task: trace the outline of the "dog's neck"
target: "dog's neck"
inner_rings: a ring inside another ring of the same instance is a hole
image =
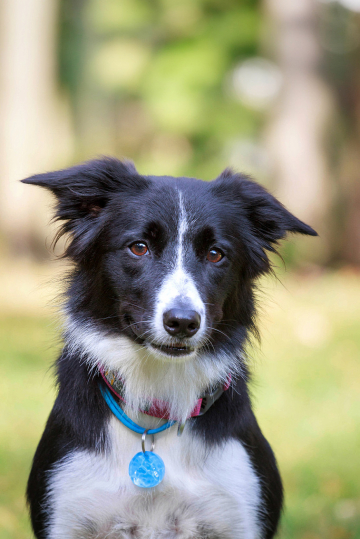
[[[214,403],[221,395],[225,391],[230,387],[231,381],[231,377],[230,374],[226,384],[219,383],[208,389],[206,393],[201,396],[196,402],[194,407],[188,418],[193,417],[197,417],[204,414]],[[126,402],[125,397],[126,393],[125,382],[120,378],[116,372],[107,370],[106,372],[103,367],[99,364],[99,370],[104,382],[110,390],[113,395],[126,407]],[[165,402],[157,400],[148,402],[145,409],[139,410],[144,414],[161,419],[174,420],[179,419],[175,417],[171,417],[169,404]]]
[[[121,335],[109,335],[98,328],[92,323],[80,323],[68,319],[65,335],[66,341],[70,351],[88,364],[90,375],[98,371],[99,364],[106,370],[115,372],[124,382],[124,398],[128,408],[134,411],[144,410],[150,401],[162,401],[167,403],[169,416],[184,421],[191,415],[196,403],[206,391],[210,387],[220,383],[226,385],[230,376],[241,374],[237,371],[239,363],[233,356],[224,353],[214,354],[200,354],[190,361],[181,361],[167,362],[151,356],[145,348],[131,341],[128,337]]]

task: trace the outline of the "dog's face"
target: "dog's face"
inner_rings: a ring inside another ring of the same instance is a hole
[[[86,322],[95,322],[111,334],[124,335],[155,358],[167,362],[187,362],[206,352],[231,346],[235,349],[241,347],[248,330],[253,328],[254,318],[253,286],[256,278],[270,269],[267,251],[274,251],[277,242],[289,232],[316,235],[313,230],[293,216],[262,187],[245,177],[226,170],[216,181],[208,182],[186,178],[140,176],[132,166],[113,159],[105,159],[91,162],[63,171],[35,176],[24,181],[49,188],[58,198],[57,219],[64,222],[60,234],[69,232],[71,239],[66,254],[76,262],[76,268],[70,289],[68,307],[71,313]]]
[[[117,307],[119,330],[143,345],[154,355],[170,361],[186,361],[205,347],[224,335],[218,326],[227,322],[226,306],[236,290],[246,255],[240,232],[233,223],[229,212],[234,213],[226,202],[222,202],[211,184],[196,180],[167,178],[148,178],[147,187],[135,195],[131,191],[114,197],[107,208],[111,223],[106,232],[105,248],[102,256],[103,268]]]

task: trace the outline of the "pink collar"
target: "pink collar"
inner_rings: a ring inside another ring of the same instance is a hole
[[[231,381],[231,377],[229,374],[227,382],[223,385],[220,383],[213,387],[200,398],[198,400],[194,408],[189,417],[196,417],[204,414],[221,395],[225,391],[230,387]],[[103,367],[99,365],[99,371],[104,381],[117,398],[124,402],[124,381],[113,371],[105,371]],[[166,419],[171,419],[169,415],[169,407],[166,402],[165,402],[156,399],[151,402],[149,402],[145,409],[140,412],[159,418]]]

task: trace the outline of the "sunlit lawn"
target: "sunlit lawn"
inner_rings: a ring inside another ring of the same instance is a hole
[[[314,278],[288,277],[282,279],[283,286],[275,282],[267,283],[262,321],[263,347],[252,352],[255,371],[253,389],[256,412],[263,430],[275,450],[285,483],[286,505],[280,537],[284,539],[333,539],[360,538],[360,277],[343,273]],[[0,539],[22,539],[31,536],[24,500],[25,484],[32,456],[54,397],[50,367],[55,355],[56,329],[50,318],[35,316],[2,316],[0,330]]]

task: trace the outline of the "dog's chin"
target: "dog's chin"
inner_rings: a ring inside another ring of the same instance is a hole
[[[158,344],[154,342],[148,342],[144,343],[146,348],[151,354],[155,358],[164,362],[177,363],[182,363],[190,361],[196,357],[197,353],[197,349],[194,347],[189,347],[185,345],[177,344],[176,345],[170,344]]]

